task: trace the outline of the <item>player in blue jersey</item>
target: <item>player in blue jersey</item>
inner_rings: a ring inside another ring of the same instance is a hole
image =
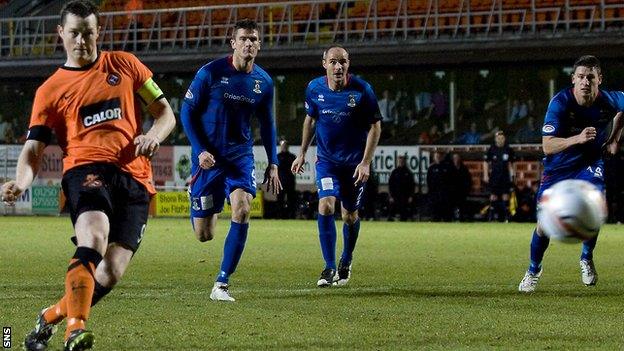
[[[540,188],[536,197],[538,201],[545,190],[560,181],[567,179],[579,179],[588,181],[604,191],[604,182],[602,153],[603,145],[613,154],[617,139],[621,131],[621,116],[619,112],[624,110],[624,93],[619,91],[612,92],[599,89],[602,79],[600,63],[595,56],[582,56],[575,63],[572,78],[573,87],[562,90],[552,98],[547,110],[542,130],[543,149],[545,156],[543,160],[544,168]],[[542,233],[539,222],[533,234],[530,250],[530,265],[519,286],[520,292],[533,292],[542,273],[542,260],[550,240]],[[596,243],[597,237],[583,243],[580,260],[581,280],[587,286],[595,285],[598,277],[593,261],[593,253]],[[615,128],[609,133],[608,126],[613,119]]]
[[[199,241],[204,242],[213,239],[218,215],[224,207],[224,201],[227,197],[232,207],[231,225],[225,241],[221,268],[209,298],[219,301],[234,301],[229,292],[229,276],[233,274],[242,255],[247,236],[252,198],[256,196],[256,182],[254,174],[253,139],[250,125],[253,115],[259,120],[262,139],[269,163],[265,173],[264,181],[267,185],[267,191],[278,193],[281,188],[277,167],[276,132],[272,109],[274,84],[269,75],[254,62],[260,47],[260,43],[257,24],[249,19],[236,23],[231,41],[233,55],[209,62],[199,70],[186,93],[181,112],[181,120],[186,134],[192,145],[192,179],[189,188],[192,226]]]
[[[360,224],[358,213],[361,203],[365,184],[370,174],[370,164],[381,133],[381,117],[376,97],[370,84],[359,78],[348,74],[349,64],[349,53],[341,46],[333,46],[324,52],[322,63],[327,75],[312,80],[307,86],[305,106],[307,114],[303,124],[302,143],[300,153],[293,163],[291,169],[295,173],[302,173],[306,154],[315,130],[317,145],[316,180],[319,195],[318,220],[319,235],[322,253],[326,264],[317,283],[318,287],[326,287],[333,284],[344,285],[350,279],[352,255],[358,237]],[[340,263],[336,268],[336,231],[334,216],[336,199],[341,200],[342,210],[344,247]]]

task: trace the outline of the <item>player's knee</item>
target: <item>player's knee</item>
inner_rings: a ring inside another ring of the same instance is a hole
[[[214,234],[211,228],[196,228],[195,231],[196,238],[201,242],[204,242],[212,240],[214,236]]]
[[[325,202],[319,202],[319,214],[327,216],[328,215],[333,215],[334,213],[334,208],[332,205],[332,204]]]
[[[105,279],[101,279],[100,284],[104,283],[106,286],[111,287],[117,284],[117,283],[121,278],[125,272],[125,268],[120,265],[114,264],[107,264],[103,266],[103,272],[105,276]]]
[[[108,233],[104,231],[95,229],[94,228],[90,228],[84,231],[76,231],[76,235],[78,239],[78,245],[80,246],[84,245],[96,249],[98,252],[103,253],[108,243]]]
[[[242,223],[246,222],[248,219],[250,214],[251,208],[251,204],[247,201],[241,201],[234,207],[233,205],[232,212],[232,218],[235,222]]]
[[[342,216],[343,221],[348,225],[353,225],[358,219],[358,214],[356,213],[343,213]]]

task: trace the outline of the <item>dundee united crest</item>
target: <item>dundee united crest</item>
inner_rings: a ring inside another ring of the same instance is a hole
[[[107,83],[112,86],[118,86],[121,80],[120,76],[115,73],[110,73],[107,77]]]

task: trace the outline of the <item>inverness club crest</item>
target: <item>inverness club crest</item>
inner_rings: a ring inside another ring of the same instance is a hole
[[[253,91],[254,92],[258,94],[262,93],[261,89],[260,91],[260,86],[261,80],[255,80],[254,79],[255,83]]]
[[[356,106],[355,95],[351,94],[349,96],[349,101],[347,105],[349,107],[354,107]]]

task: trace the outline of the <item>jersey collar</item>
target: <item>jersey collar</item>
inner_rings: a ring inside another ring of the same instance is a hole
[[[96,58],[93,62],[81,67],[71,67],[63,65],[62,64],[61,69],[63,69],[71,71],[84,71],[88,70],[94,66],[99,60],[102,53],[100,52],[98,52],[98,54]]]
[[[227,60],[228,62],[230,67],[236,72],[244,73],[249,74],[253,72],[254,67],[255,63],[252,64],[252,67],[250,72],[242,71],[238,71],[236,67],[234,66],[233,61],[233,55],[229,55],[227,56]]]
[[[341,90],[345,90],[350,84],[352,76],[352,74],[348,74],[347,77],[347,81],[345,85]],[[331,88],[329,86],[328,78],[326,74],[325,76],[325,83],[328,89],[331,90]]]

